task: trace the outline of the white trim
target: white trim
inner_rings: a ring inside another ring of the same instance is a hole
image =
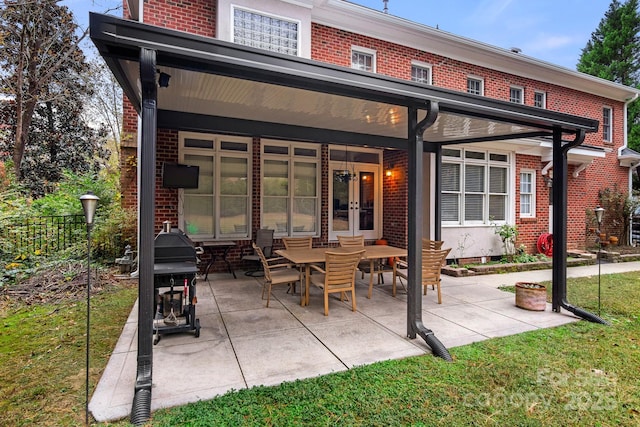
[[[613,108],[608,105],[602,105],[602,140],[607,143],[613,143]],[[605,109],[609,111],[608,117],[609,119],[608,128],[609,130],[608,139],[605,134],[604,113]]]
[[[537,191],[536,174],[536,170],[530,169],[522,168],[519,173],[520,177],[520,185],[517,191],[519,196],[520,205],[519,216],[521,218],[536,218],[536,195]],[[531,193],[524,193],[530,195],[531,199],[530,204],[530,213],[523,213],[522,208],[522,174],[529,174],[531,177]]]
[[[485,88],[485,79],[482,77],[477,75],[469,74],[466,77],[466,82],[465,80],[466,86],[466,93],[470,93],[468,90],[468,86],[469,80],[479,81],[480,83],[480,96],[484,96]]]
[[[377,51],[372,49],[356,45],[352,45],[350,51],[350,67],[356,69],[362,69],[354,67],[353,60],[353,53],[359,53],[365,55],[370,55],[372,58],[372,70],[369,72],[376,73],[377,71]],[[368,71],[370,70],[361,70],[364,71]]]
[[[416,60],[412,60],[411,63],[411,68],[415,67],[428,70],[429,71],[429,75],[428,82],[425,84],[432,85],[433,83],[433,68],[432,64]]]
[[[510,85],[509,88],[509,101],[518,104],[524,104],[525,102],[525,90],[523,86],[514,85]],[[512,90],[519,91],[520,93],[520,102],[518,102],[512,101],[511,92]]]

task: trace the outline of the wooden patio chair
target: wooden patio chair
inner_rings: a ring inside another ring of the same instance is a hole
[[[253,247],[253,242],[251,246],[246,246],[241,249],[241,260],[244,262],[254,263],[255,269],[245,272],[245,275],[255,277],[262,275],[262,268],[261,261],[259,256]],[[260,229],[257,230],[255,243],[267,258],[271,257],[273,242],[274,229]]]
[[[384,260],[380,259],[381,260],[374,260],[374,265],[372,270],[370,260],[361,261],[358,265],[358,269],[361,273],[361,278],[364,279],[364,274],[377,274],[378,284],[384,283],[384,278],[383,273],[386,271],[390,271],[391,266],[384,264]],[[364,235],[358,235],[356,236],[337,236],[340,247],[353,248],[364,248]]]
[[[323,290],[324,296],[324,315],[328,317],[329,307],[328,297],[330,293],[340,293],[340,300],[344,301],[345,292],[351,291],[352,307],[352,311],[356,312],[355,277],[357,266],[365,250],[364,249],[357,251],[344,253],[340,252],[325,252],[325,269],[316,265],[311,265],[312,269],[316,270],[321,274],[314,274],[310,276],[310,282]]]
[[[422,241],[422,248],[424,249],[439,250],[441,249],[444,242],[442,241],[436,240],[432,240],[427,238],[423,238]]]
[[[442,264],[451,249],[450,248],[442,250],[426,249],[422,249],[422,283],[425,296],[427,293],[427,286],[432,285],[437,286],[438,298],[438,304],[442,304],[441,291],[441,272]],[[406,260],[397,259],[394,263],[392,291],[392,296],[396,297],[396,278],[402,278],[408,281],[408,265]],[[404,267],[404,270],[397,267]]]
[[[307,236],[305,237],[283,237],[282,240],[286,250],[307,249],[312,249],[312,236]],[[300,282],[302,287],[304,275],[304,265],[297,265],[300,275]],[[295,283],[293,286],[292,292],[295,293]]]
[[[297,270],[293,268],[294,265],[286,262],[282,262],[285,258],[279,257],[267,259],[260,247],[253,243],[252,245],[261,262],[264,273],[264,278],[262,294],[262,299],[264,299],[265,290],[267,293],[267,302],[266,307],[269,307],[270,298],[272,285],[285,284],[289,284],[290,286],[300,279],[300,276]],[[275,262],[279,262],[276,264],[272,264]]]

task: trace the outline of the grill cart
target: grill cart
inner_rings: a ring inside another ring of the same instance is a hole
[[[200,323],[196,316],[196,277],[198,272],[196,248],[191,240],[180,229],[172,228],[169,222],[164,222],[162,231],[156,236],[154,244],[155,255],[154,260],[154,285],[156,309],[153,325],[154,345],[158,343],[162,335],[166,334],[184,332],[193,332],[196,338],[200,336]]]

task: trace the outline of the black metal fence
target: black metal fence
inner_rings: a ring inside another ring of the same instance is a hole
[[[24,218],[17,218],[4,221],[0,228],[0,238],[2,242],[0,250],[4,256],[15,256],[36,254],[49,255],[54,254],[86,241],[86,225],[84,215],[65,215],[63,216],[48,216]],[[98,258],[112,261],[124,251],[120,236],[114,235],[103,237],[93,235],[92,252]]]

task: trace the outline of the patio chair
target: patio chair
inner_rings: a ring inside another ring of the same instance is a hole
[[[244,272],[246,276],[258,277],[263,275],[261,260],[259,256],[254,249],[253,246],[244,246],[241,251],[241,260],[244,262],[248,262],[255,265],[255,269]],[[255,245],[259,247],[267,258],[271,257],[273,244],[273,238],[274,230],[270,229],[258,229],[256,235]]]
[[[323,290],[324,296],[324,315],[328,317],[329,307],[328,297],[330,293],[340,293],[340,300],[344,301],[345,292],[350,291],[352,302],[352,311],[356,312],[355,277],[357,266],[365,250],[363,249],[358,251],[344,253],[340,252],[325,252],[325,268],[315,265],[311,265],[312,269],[317,271],[321,274],[314,274],[310,276],[310,282]]]
[[[283,237],[282,240],[286,250],[307,249],[312,249],[312,239],[311,235],[306,237]],[[304,265],[297,265],[300,273],[300,282],[302,287],[304,275]],[[295,293],[295,283],[293,286],[292,292]]]
[[[261,262],[264,273],[264,278],[262,294],[262,299],[264,299],[265,290],[267,293],[267,302],[266,307],[269,307],[271,291],[272,285],[285,284],[289,284],[290,286],[299,280],[300,276],[297,270],[295,270],[293,264],[285,262],[283,263],[284,258],[280,257],[267,259],[260,247],[253,243],[252,245]],[[280,262],[276,264],[271,264],[274,262]]]
[[[432,240],[427,238],[423,238],[422,241],[422,248],[425,249],[439,250],[441,249],[444,242],[442,241],[436,240]]]
[[[370,260],[364,260],[358,263],[358,269],[361,273],[361,277],[363,280],[365,274],[378,274],[378,284],[384,283],[384,278],[383,273],[390,270],[390,266],[384,264],[383,260],[374,260],[374,265],[372,270]],[[356,236],[337,236],[340,247],[355,248],[364,248],[364,235],[358,235]]]
[[[432,249],[422,249],[422,283],[425,296],[427,293],[427,285],[432,285],[437,286],[438,298],[438,304],[442,304],[441,291],[441,272],[442,264],[451,248],[438,250]],[[392,296],[396,297],[396,278],[400,277],[408,281],[408,265],[406,260],[397,259],[394,263],[392,291]],[[402,270],[397,267],[404,267],[406,270]]]

